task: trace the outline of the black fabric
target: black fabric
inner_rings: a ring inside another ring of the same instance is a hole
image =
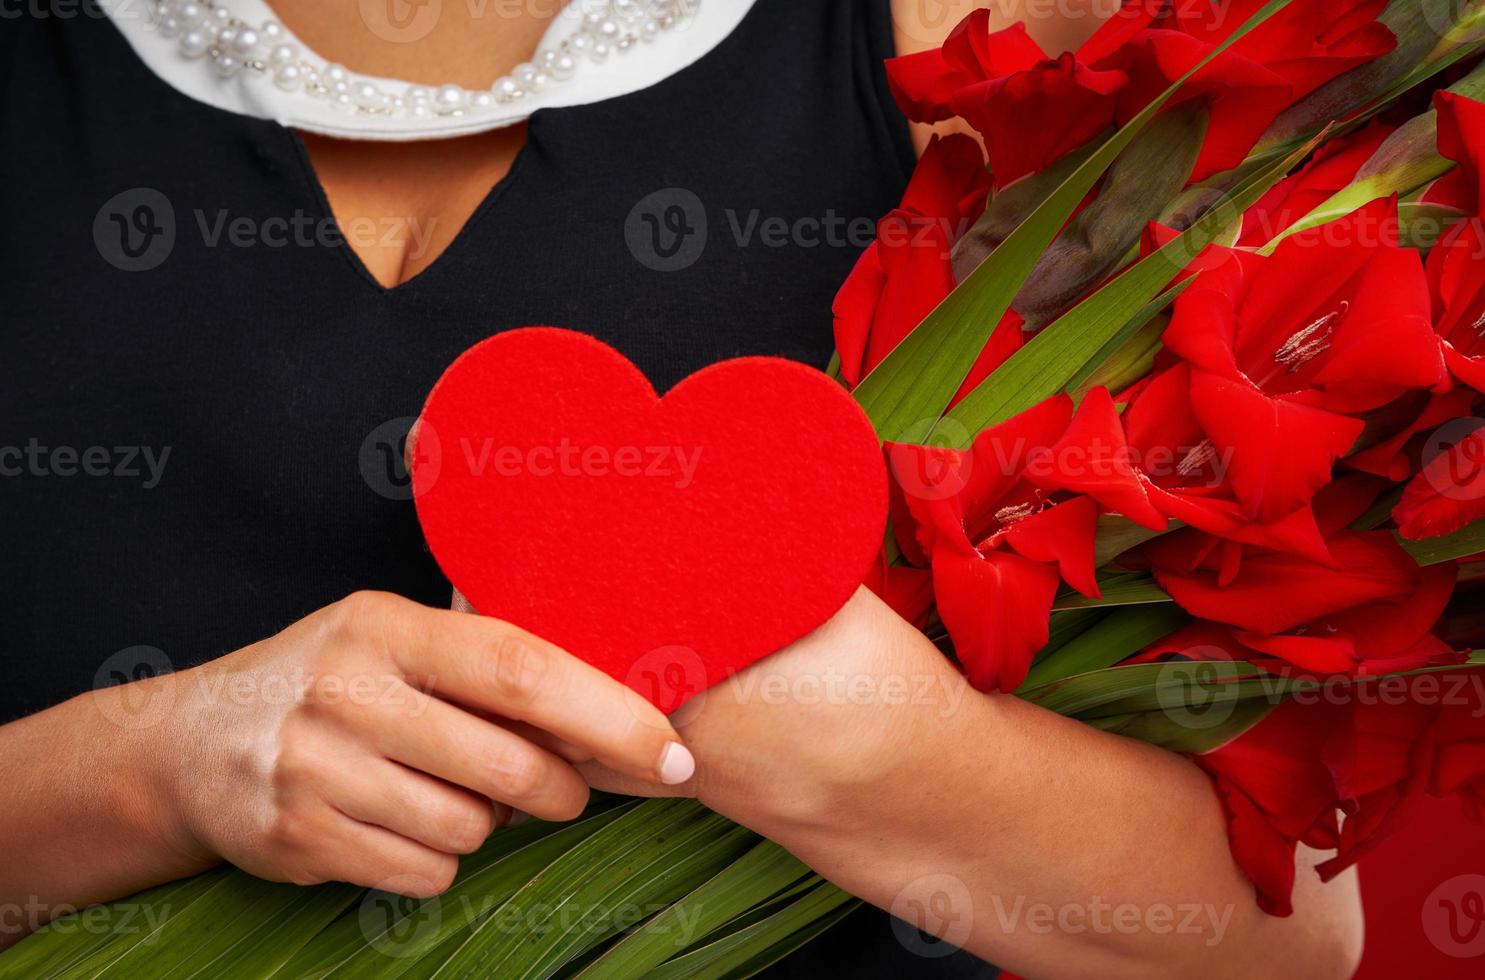
[[[95,686],[163,667],[195,665],[261,639],[356,589],[385,589],[431,604],[447,604],[450,589],[427,554],[395,459],[397,439],[444,367],[467,346],[497,331],[542,322],[588,331],[622,349],[663,389],[708,363],[742,354],[775,354],[823,365],[832,351],[830,300],[860,251],[864,226],[896,204],[912,166],[905,124],[887,99],[880,63],[892,43],[886,0],[760,0],[731,37],[691,67],[647,90],[593,105],[537,112],[526,148],[446,253],[411,282],[383,290],[334,236],[327,204],[297,135],[277,124],[224,112],[185,97],[154,76],[95,8],[0,19],[0,522],[5,536],[0,575],[0,722],[39,710]],[[773,976],[968,976],[991,970],[965,958],[915,955],[878,913],[867,913],[774,972]],[[638,209],[709,226],[699,258],[651,245]],[[251,244],[230,237],[245,218]],[[797,230],[778,238],[779,218]]]

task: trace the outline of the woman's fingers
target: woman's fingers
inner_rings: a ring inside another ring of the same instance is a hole
[[[452,883],[458,871],[458,857],[434,849],[381,827],[365,823],[337,810],[327,818],[326,837],[331,843],[321,865],[312,868],[309,880],[341,881],[416,898],[428,898],[444,893]]]
[[[400,668],[416,686],[434,688],[441,697],[540,728],[585,751],[612,768],[640,779],[674,785],[688,780],[694,773],[694,760],[662,712],[617,680],[549,643],[508,624],[491,619],[420,607],[408,636],[388,638]]]
[[[324,794],[342,813],[361,823],[378,826],[445,854],[469,854],[481,847],[497,827],[507,824],[513,812],[511,808],[387,759],[373,759],[356,766],[341,767],[325,774]]]
[[[493,800],[546,820],[570,820],[579,815],[586,806],[589,787],[570,765],[555,755],[510,732],[474,716],[460,708],[410,688],[402,695],[413,707],[411,724],[408,712],[400,709],[389,712],[372,711],[367,718],[368,731],[376,749],[393,761],[469,789]]]

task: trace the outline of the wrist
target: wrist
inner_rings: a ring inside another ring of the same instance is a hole
[[[218,859],[191,828],[186,801],[191,787],[206,778],[208,771],[191,764],[190,751],[200,743],[200,734],[190,722],[194,715],[188,696],[187,673],[165,675],[92,693],[89,709],[103,718],[102,742],[110,758],[99,765],[100,789],[122,835],[134,842],[134,846],[161,863],[159,871],[178,878],[211,867]]]
[[[726,702],[706,708],[746,717],[723,729],[733,736],[721,748],[731,756],[730,765],[712,766],[704,743],[698,756],[702,770],[723,774],[701,794],[704,803],[777,839],[881,834],[895,824],[921,836],[925,802],[943,793],[964,791],[966,780],[982,784],[988,779],[983,754],[973,748],[993,741],[1001,713],[997,700],[974,691],[938,648],[869,593],[863,592],[823,629],[752,669],[744,684],[726,685],[707,696]],[[773,750],[778,760],[757,758]]]

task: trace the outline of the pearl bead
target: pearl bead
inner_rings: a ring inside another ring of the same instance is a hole
[[[260,38],[257,32],[249,28],[237,31],[231,42],[234,50],[243,55],[251,54],[258,45]]]
[[[361,82],[354,85],[352,92],[352,96],[358,105],[369,108],[380,105],[383,98],[381,91],[374,85],[368,82]]]
[[[198,58],[205,54],[210,44],[210,39],[206,32],[198,29],[191,29],[182,34],[179,43],[179,48],[182,54],[189,58]]]
[[[298,66],[294,64],[286,64],[279,67],[274,74],[274,82],[277,87],[285,91],[292,91],[300,88],[304,81],[303,74]]]
[[[522,88],[528,91],[538,90],[543,86],[544,77],[534,64],[522,63],[512,70],[512,76]]]
[[[300,90],[325,99],[334,110],[416,115],[461,115],[468,109],[485,109],[515,102],[575,75],[584,59],[598,64],[629,50],[640,41],[649,42],[677,25],[679,18],[691,16],[700,0],[586,0],[571,5],[573,14],[582,11],[567,37],[554,47],[540,49],[529,62],[520,64],[485,91],[471,92],[451,83],[435,88],[411,85],[400,96],[385,92],[369,80],[357,79],[339,64],[308,63],[286,28],[271,18],[256,28],[233,16],[224,0],[148,0],[150,15],[162,37],[179,38],[177,46],[183,57],[194,59],[214,52],[213,67],[223,78],[234,76],[250,65],[257,71],[266,67],[276,86],[286,92]]]

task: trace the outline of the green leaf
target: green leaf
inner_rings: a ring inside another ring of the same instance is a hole
[[[854,393],[884,440],[896,440],[911,427],[939,417],[1025,281],[1050,244],[1105,171],[1193,75],[1293,0],[1272,0],[1106,142],[1059,187],[982,264],[859,384]]]
[[[821,920],[833,915],[844,918],[857,902],[848,894],[828,884],[823,884],[784,909],[755,924],[672,960],[648,974],[646,980],[717,980],[749,976],[769,964],[760,960],[792,937],[806,931],[811,939],[834,922]]]
[[[1135,607],[1118,610],[1081,635],[1065,643],[1056,653],[1034,664],[1018,694],[1040,688],[1057,680],[1114,666],[1151,644],[1171,634],[1189,622],[1189,615],[1172,604],[1163,606]]]
[[[365,894],[355,916],[338,921],[315,938],[281,973],[286,978],[332,977],[336,980],[380,980],[400,976],[451,938],[467,933],[472,924],[485,918],[568,849],[614,821],[619,815],[640,805],[636,802],[604,798],[592,805],[581,820],[563,826],[535,820],[497,832],[480,851],[462,860],[460,876],[444,895],[420,903],[376,891]]]
[[[435,975],[440,978],[497,976],[505,980],[551,977],[560,967],[643,917],[673,902],[716,874],[756,843],[756,836],[689,800],[651,800],[627,812],[562,855],[475,928],[474,932]]]
[[[1106,572],[1097,577],[1101,598],[1093,598],[1070,592],[1058,598],[1054,604],[1054,611],[1065,611],[1137,605],[1166,604],[1173,602],[1171,598],[1150,576],[1140,573]]]
[[[221,877],[205,892],[111,962],[100,964],[98,972],[80,972],[76,966],[65,977],[103,976],[113,980],[168,980],[200,976],[219,976],[229,973],[228,965],[240,958],[262,972],[243,975],[269,976],[356,898],[360,890],[346,885],[310,888],[267,882],[239,872]]]
[[[91,975],[138,943],[148,941],[162,925],[208,891],[231,872],[219,869],[195,877],[149,889],[129,900],[90,908],[56,920],[0,956],[0,979],[13,980],[57,977],[87,960],[93,966],[80,968],[79,975]]]
[[[809,869],[777,844],[765,841],[700,887],[658,915],[610,949],[577,975],[584,980],[622,980],[649,975],[649,971],[680,953],[700,937],[709,934],[810,874]]]
[[[1071,676],[1017,692],[1020,697],[1063,716],[1076,717],[1095,714],[1118,714],[1123,712],[1097,710],[1137,696],[1157,697],[1162,690],[1167,691],[1171,704],[1181,704],[1180,697],[1193,684],[1192,672],[1176,670],[1168,662],[1115,667]],[[1219,662],[1222,669],[1221,677],[1242,680],[1256,677],[1259,672],[1252,665],[1240,662]],[[1215,681],[1201,681],[1209,685]]]
[[[1174,752],[1194,755],[1208,753],[1234,740],[1253,728],[1273,711],[1277,704],[1257,699],[1236,702],[1224,718],[1213,717],[1210,726],[1194,727],[1187,719],[1162,710],[1090,719],[1085,723],[1105,731],[1141,741]]]
[[[1089,358],[1087,362],[1067,383],[1066,390],[1079,400],[1090,390],[1101,386],[1115,393],[1122,391],[1151,372],[1157,354],[1162,347],[1162,338],[1169,319],[1160,315],[1193,280],[1189,279],[1175,287],[1178,293],[1170,297],[1161,296],[1134,317]]]
[[[1161,531],[1155,531],[1137,524],[1118,514],[1102,514],[1098,520],[1095,538],[1095,567],[1104,567],[1126,552],[1164,534],[1177,529],[1180,525],[1173,526]]]
[[[1080,610],[1054,611],[1051,616],[1048,642],[1036,656],[1037,663],[1054,655],[1067,644],[1094,627],[1110,614],[1107,610],[1094,608]]]
[[[1398,538],[1401,545],[1421,566],[1426,567],[1471,556],[1485,551],[1485,519],[1471,524],[1450,535],[1419,541],[1414,541]]]
[[[945,415],[930,437],[935,444],[966,448],[977,433],[1007,420],[1075,384],[1098,352],[1173,301],[1180,287],[1167,288],[1182,271],[1311,151],[1321,137],[1263,170],[1214,204],[1187,230],[1107,284],[1033,338]]]

